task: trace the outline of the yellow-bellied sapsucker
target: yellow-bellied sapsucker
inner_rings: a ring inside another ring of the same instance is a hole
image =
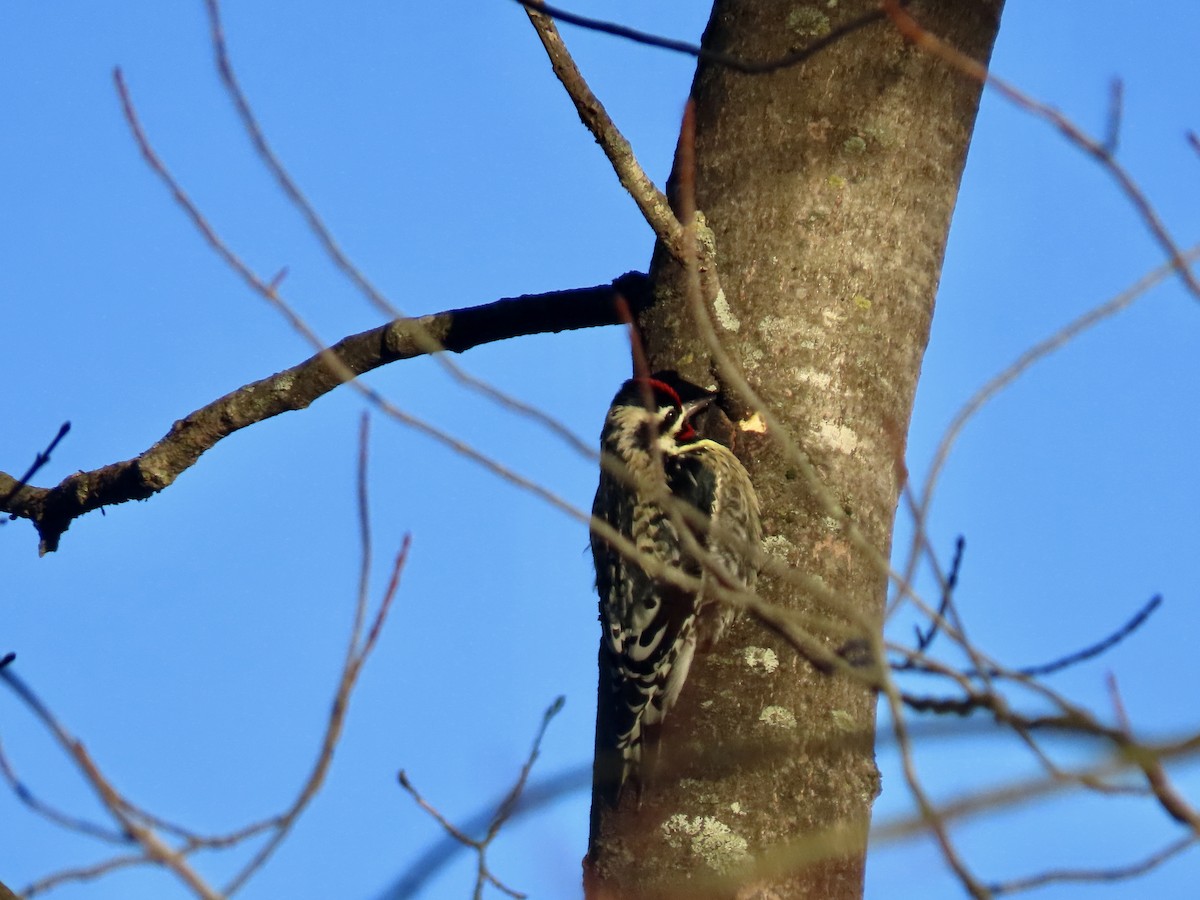
[[[657,372],[648,379],[627,380],[613,400],[601,434],[601,451],[612,464],[603,466],[592,515],[610,525],[637,549],[632,559],[593,531],[591,543],[595,565],[601,624],[595,778],[596,796],[615,807],[626,785],[644,786],[660,724],[680,694],[698,645],[708,647],[719,638],[733,617],[732,609],[714,596],[713,583],[731,590],[753,589],[756,573],[747,553],[760,545],[761,535],[758,500],[746,470],[730,449],[699,434],[689,419],[718,397],[671,372]],[[662,580],[661,571],[670,568],[699,581],[698,592]]]

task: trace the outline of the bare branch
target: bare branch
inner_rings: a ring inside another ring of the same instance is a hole
[[[327,349],[277,292],[276,281],[264,282],[223,242],[153,151],[141,128],[119,70],[114,75],[129,126],[146,161],[166,185],[210,246],[258,293],[268,300],[304,336],[321,349],[314,357],[282,373],[251,383],[176,422],[165,438],[134,459],[71,476],[54,489],[20,488],[18,480],[0,472],[0,492],[15,494],[12,503],[0,504],[0,509],[33,521],[40,534],[40,553],[54,552],[62,535],[75,517],[103,506],[149,497],[166,487],[218,441],[234,431],[286,411],[304,408],[319,396],[382,364],[428,354],[431,344],[453,352],[515,336],[618,323],[616,301],[620,296],[637,309],[647,302],[646,276],[631,272],[608,285],[501,300],[491,304],[395,322],[348,338]],[[554,424],[544,415],[537,418],[553,428]]]
[[[1083,333],[1128,307],[1176,270],[1172,262],[1154,269],[1103,303],[1090,309],[1019,355],[1013,362],[979,388],[957,411],[941,437],[926,476],[918,501],[913,502],[913,536],[901,584],[910,584],[927,540],[924,524],[928,519],[938,481],[956,441],[968,423],[993,399],[1039,361],[1059,350]],[[1194,245],[1183,254],[1188,262],[1200,259],[1200,245]]]
[[[1200,284],[1191,268],[1191,262],[1169,232],[1161,218],[1140,187],[1126,169],[1115,158],[1105,142],[1093,138],[1058,110],[1024,93],[1014,86],[988,72],[986,66],[954,48],[923,28],[904,8],[900,0],[882,0],[883,8],[901,34],[922,49],[939,57],[963,73],[991,87],[1013,104],[1052,125],[1074,145],[1099,162],[1117,184],[1169,259],[1172,269],[1196,299],[1200,299]]]
[[[761,61],[748,60],[734,55],[711,50],[694,43],[656,35],[612,22],[585,16],[543,3],[538,0],[515,0],[528,10],[536,10],[551,18],[589,30],[616,36],[637,43],[681,53],[697,59],[747,74],[767,74],[802,64],[833,44],[868,25],[881,20],[886,16],[881,9],[873,10],[832,29],[803,48],[774,59]]]
[[[936,615],[927,632],[923,632],[916,626],[916,653],[925,653],[939,632],[940,625],[944,621],[952,602],[953,593],[956,588],[963,554],[965,547],[965,539],[961,535],[956,539],[954,556],[942,590],[942,597]]]
[[[359,586],[354,617],[345,658],[318,756],[309,775],[291,806],[273,821],[274,832],[266,843],[229,883],[224,890],[225,895],[231,895],[244,886],[247,881],[270,857],[287,836],[300,815],[323,785],[343,729],[351,695],[363,665],[373,649],[395,598],[411,544],[411,535],[406,535],[393,563],[391,575],[387,588],[365,637],[363,633],[369,599],[369,574],[372,546],[368,505],[367,474],[369,428],[365,413],[360,426],[358,465],[358,501],[360,534],[362,545]]]
[[[647,222],[660,240],[679,260],[686,251],[681,225],[673,213],[666,197],[653,183],[636,160],[631,146],[613,122],[599,100],[592,92],[570,55],[555,26],[553,19],[537,10],[540,4],[526,6],[526,12],[550,59],[554,72],[568,93],[582,121],[598,142],[615,170],[620,182],[638,206]]]
[[[1127,880],[1144,875],[1163,863],[1200,842],[1200,834],[1190,834],[1172,842],[1156,852],[1139,861],[1121,867],[1088,869],[1056,869],[1023,878],[994,883],[989,887],[997,895],[1018,893],[1058,883],[1083,882],[1096,882],[1109,883]]]
[[[61,870],[27,885],[22,893],[26,898],[43,893],[64,884],[94,880],[117,870],[147,864],[152,861],[143,853],[111,857],[96,864]],[[10,900],[1,891],[0,900]]]
[[[900,752],[902,769],[906,783],[919,809],[922,823],[934,836],[946,862],[955,873],[965,889],[977,900],[985,900],[993,895],[973,873],[962,858],[950,837],[946,820],[927,795],[916,770],[904,707],[904,700],[888,672],[882,674],[884,681],[884,691],[891,713],[892,728]]]
[[[996,666],[963,669],[959,672],[965,679],[982,678],[1029,678],[1046,676],[1101,655],[1128,637],[1144,624],[1162,603],[1162,595],[1155,595],[1140,608],[1130,619],[1104,638],[1079,650],[1059,657],[1047,663],[1015,668]],[[909,652],[909,658],[890,667],[893,671],[923,674],[944,674],[941,670],[930,667],[921,662],[929,643],[918,640],[917,648]],[[940,610],[932,628],[937,628],[944,620]],[[918,639],[922,636],[918,630]]]
[[[44,450],[39,452],[30,466],[19,478],[6,481],[0,480],[0,489],[4,490],[4,494],[0,499],[0,510],[7,510],[8,506],[34,475],[49,462],[53,451],[70,430],[70,421],[63,423],[54,437]],[[8,520],[0,520],[1,524]]]
[[[448,833],[428,847],[405,871],[382,896],[379,900],[409,900],[419,895],[424,885],[459,852],[471,848]],[[592,767],[590,762],[531,783],[526,786],[510,816],[510,820],[533,812],[570,794],[591,787]],[[504,797],[482,805],[479,812],[467,819],[461,830],[466,834],[485,832],[494,815],[494,810],[500,806],[510,792],[506,791]]]
[[[164,489],[220,440],[241,429],[288,411],[301,410],[349,379],[390,363],[424,355],[418,333],[433,333],[450,352],[460,352],[482,344],[530,334],[618,324],[615,302],[619,296],[638,306],[645,299],[645,275],[630,272],[612,284],[503,299],[490,304],[397,321],[346,338],[293,367],[241,387],[178,420],[164,437],[133,459],[71,475],[54,488],[22,487],[19,480],[0,472],[0,493],[12,493],[11,499],[0,501],[0,510],[32,521],[39,532],[42,553],[57,551],[60,538],[75,518],[104,506],[146,499]],[[331,357],[342,370],[335,372]]]
[[[1156,609],[1161,605],[1162,599],[1161,595],[1156,595],[1140,608],[1125,624],[1102,640],[1080,650],[1044,664],[1019,668],[1015,670],[1019,675],[1040,677],[1051,674],[1100,655],[1122,641],[1143,625]]]
[[[524,791],[532,768],[539,755],[541,742],[552,719],[563,707],[566,698],[559,696],[546,710],[528,756],[514,784],[497,806],[491,815],[483,838],[477,839],[471,837],[466,830],[456,827],[434,806],[422,796],[413,784],[404,770],[398,772],[397,779],[402,788],[412,796],[415,802],[443,828],[447,834],[461,845],[475,850],[477,855],[477,874],[473,897],[477,900],[481,900],[484,886],[489,883],[511,897],[523,900],[524,895],[505,885],[488,868],[486,857],[487,850],[516,809]],[[396,890],[389,894],[395,896]]]
[[[0,745],[0,774],[16,797],[32,811],[58,826],[113,844],[130,844],[134,841],[130,835],[67,813],[42,800],[22,781],[18,778],[5,750]]]
[[[222,900],[219,896],[189,864],[183,854],[163,842],[153,829],[141,823],[121,794],[99,769],[82,743],[68,732],[31,688],[13,672],[11,666],[0,670],[0,678],[43,723],[63,751],[74,763],[107,811],[125,832],[140,846],[147,861],[158,863],[171,871],[198,897],[208,900]]]

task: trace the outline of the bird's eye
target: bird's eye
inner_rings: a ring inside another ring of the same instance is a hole
[[[677,407],[673,407],[668,410],[663,419],[662,428],[662,433],[669,433],[681,415],[681,410]]]

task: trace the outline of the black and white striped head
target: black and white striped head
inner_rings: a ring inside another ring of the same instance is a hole
[[[635,452],[646,453],[655,442],[659,452],[670,454],[701,439],[692,422],[692,417],[710,405],[718,395],[685,380],[673,371],[659,371],[645,379],[631,379],[624,384],[615,396],[606,419],[602,439],[608,448],[624,458]]]

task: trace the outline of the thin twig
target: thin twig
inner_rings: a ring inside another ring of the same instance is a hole
[[[30,479],[42,468],[49,463],[53,451],[70,430],[70,421],[62,423],[55,436],[45,448],[36,455],[34,461],[20,477],[12,480],[12,484],[5,484],[5,494],[0,498],[0,509],[6,509],[20,491],[27,486]]]
[[[1108,114],[1106,123],[1105,136],[1102,145],[1105,152],[1111,156],[1115,154],[1119,145],[1120,133],[1123,116],[1124,96],[1124,84],[1120,78],[1114,78],[1110,85]]]
[[[1125,639],[1143,625],[1162,603],[1162,595],[1155,595],[1136,612],[1125,624],[1102,640],[1080,650],[1044,664],[1015,668],[1015,672],[1022,676],[1037,677],[1049,675],[1102,654]],[[973,677],[972,673],[967,674]]]
[[[614,169],[620,182],[639,208],[643,216],[662,243],[680,260],[687,251],[680,222],[676,218],[665,195],[654,184],[639,164],[627,139],[623,136],[583,77],[562,40],[552,18],[537,10],[542,8],[540,4],[525,5],[525,10],[551,62],[554,72],[570,97],[582,121],[598,142]]]
[[[540,753],[540,746],[550,722],[563,706],[566,698],[559,696],[545,711],[528,756],[514,784],[497,806],[489,818],[484,837],[477,839],[470,836],[466,831],[455,826],[431,803],[422,796],[404,770],[400,770],[397,775],[398,784],[413,798],[415,802],[443,828],[447,834],[461,845],[475,850],[477,857],[477,870],[473,898],[480,900],[485,884],[491,884],[511,897],[521,900],[525,895],[512,889],[499,880],[489,869],[486,858],[488,848],[517,808],[528,781],[530,773]]]
[[[421,894],[423,888],[458,852],[473,849],[448,832],[428,847],[381,896],[380,900],[411,900]],[[528,784],[514,808],[510,819],[529,814],[570,794],[590,788],[592,781],[592,767],[590,762]],[[484,832],[492,820],[495,810],[503,801],[503,797],[493,802],[482,804],[480,811],[468,818],[462,828],[464,834]]]
[[[694,43],[653,34],[609,21],[585,16],[535,0],[515,0],[529,11],[534,10],[560,21],[593,31],[608,34],[641,44],[681,53],[709,63],[750,75],[768,74],[802,64],[832,45],[864,27],[884,19],[886,15],[879,9],[868,12],[837,27],[802,48],[771,60],[755,61],[709,49]]]
[[[322,741],[312,769],[291,806],[277,818],[272,835],[249,862],[236,874],[223,891],[232,896],[266,862],[287,836],[298,818],[323,785],[342,733],[351,695],[363,666],[374,647],[397,592],[411,543],[411,535],[406,535],[393,563],[389,584],[364,638],[363,631],[369,599],[369,578],[372,550],[367,481],[369,426],[365,412],[360,423],[358,448],[357,487],[358,515],[361,545],[360,575],[353,621],[345,657]]]
[[[1183,250],[1174,240],[1161,218],[1140,187],[1128,172],[1105,147],[1104,143],[1092,137],[1058,110],[1026,94],[1007,82],[991,74],[984,65],[951,46],[923,28],[903,7],[899,0],[881,0],[884,9],[902,35],[922,49],[939,57],[961,72],[994,89],[1013,104],[1052,125],[1073,144],[1095,159],[1111,176],[1169,259],[1173,270],[1195,299],[1200,299],[1200,285]]]
[[[142,824],[129,811],[129,805],[92,759],[81,741],[72,736],[31,688],[9,668],[0,669],[0,680],[7,684],[44,725],[64,752],[75,764],[106,810],[129,836],[138,843],[149,860],[160,864],[174,873],[201,900],[221,900],[219,896],[189,864],[182,854],[163,842],[152,828]]]
[[[940,625],[944,621],[948,610],[952,603],[953,593],[957,585],[963,553],[965,548],[965,539],[960,535],[956,540],[954,554],[949,572],[946,577],[937,613],[927,632],[922,632],[919,626],[914,626],[916,634],[916,653],[925,653],[939,632]]]
[[[283,192],[299,212],[329,258],[376,310],[390,319],[398,319],[403,314],[367,277],[342,249],[329,227],[271,147],[253,109],[236,76],[228,50],[218,0],[205,0],[209,19],[211,40],[218,74],[256,152]],[[412,319],[412,340],[421,352],[432,356],[456,381],[508,409],[541,425],[564,441],[567,445],[586,456],[595,456],[590,443],[583,441],[561,421],[538,408],[502,391],[493,385],[468,373],[442,353],[445,348],[434,329],[421,328],[421,319]],[[268,284],[274,289],[283,276],[282,272]]]
[[[985,406],[1038,362],[1064,347],[1083,333],[1125,309],[1166,278],[1175,270],[1174,263],[1168,263],[1155,268],[1103,303],[1092,308],[1028,349],[976,391],[958,410],[944,431],[936,449],[913,513],[913,535],[907,560],[903,570],[902,583],[911,583],[926,543],[925,524],[928,520],[938,482],[955,444],[968,423],[977,416]],[[1200,260],[1200,243],[1188,249],[1183,256],[1190,261]]]
[[[1052,869],[1032,876],[995,883],[989,886],[996,895],[1012,894],[1061,883],[1112,883],[1132,879],[1146,874],[1172,858],[1200,842],[1200,834],[1189,834],[1168,844],[1161,849],[1139,861],[1118,867],[1086,869]]]
[[[934,837],[946,862],[955,873],[965,889],[977,900],[988,900],[992,895],[988,889],[970,870],[950,838],[946,820],[927,795],[916,770],[911,741],[908,735],[905,715],[904,702],[889,673],[885,671],[882,675],[885,693],[891,714],[892,727],[900,754],[903,775],[910,792],[918,806],[922,823]]]
[[[64,884],[93,880],[120,869],[149,864],[154,862],[144,853],[111,857],[98,863],[59,871],[30,883],[20,892],[24,898],[32,897]]]
[[[14,795],[33,812],[58,826],[70,831],[77,832],[111,844],[133,844],[133,838],[128,834],[64,812],[42,800],[18,778],[5,750],[0,743],[0,774],[8,784]]]

